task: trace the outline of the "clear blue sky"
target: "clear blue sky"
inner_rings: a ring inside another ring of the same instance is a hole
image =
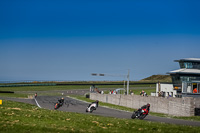
[[[71,81],[76,80],[123,80],[123,77],[112,77],[108,76],[102,77],[92,77],[90,73],[126,74],[130,68],[130,80],[139,80],[155,74],[165,74],[169,71],[179,69],[179,65],[173,60],[183,58],[200,58],[200,1],[196,0],[170,0],[166,1],[156,0],[97,0],[89,0],[81,1],[75,0],[71,1],[63,0],[58,1],[50,0],[23,0],[11,1],[0,1],[0,80],[67,80]]]

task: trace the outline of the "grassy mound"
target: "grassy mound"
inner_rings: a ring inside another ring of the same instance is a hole
[[[151,76],[143,79],[140,81],[151,81],[154,82],[152,81],[159,82],[157,81],[164,82],[172,82],[171,77],[170,75],[153,75]]]

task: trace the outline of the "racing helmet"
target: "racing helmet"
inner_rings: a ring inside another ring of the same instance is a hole
[[[147,103],[147,106],[150,107],[150,105],[151,104]]]

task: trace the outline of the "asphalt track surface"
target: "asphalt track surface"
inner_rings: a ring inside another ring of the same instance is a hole
[[[98,108],[91,113],[86,113],[86,108],[89,104],[89,103],[81,101],[67,97],[65,97],[65,101],[63,106],[57,110],[69,112],[74,112],[86,114],[91,115],[99,115],[103,116],[119,118],[130,119],[132,114],[131,112],[122,111],[108,108],[99,106]],[[38,104],[43,108],[51,110],[54,110],[54,106],[60,97],[56,96],[38,96],[35,101],[34,99],[28,99],[10,98],[0,97],[0,99],[12,100],[13,101],[22,102],[37,105],[36,102],[37,101]],[[153,116],[149,115],[143,120],[150,121],[165,123],[181,125],[194,126],[200,126],[200,122],[195,121],[191,121],[176,119],[161,117]]]

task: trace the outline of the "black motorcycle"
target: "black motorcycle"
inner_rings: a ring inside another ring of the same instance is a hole
[[[58,109],[60,107],[64,104],[64,98],[62,98],[58,100],[58,103],[57,101],[54,107],[54,109]]]
[[[56,109],[60,108],[63,104],[63,102],[56,102],[55,107],[54,105],[54,109]]]
[[[137,118],[138,119],[142,120],[148,115],[149,111],[146,109],[139,109],[136,111],[134,111],[131,117],[133,119]]]

